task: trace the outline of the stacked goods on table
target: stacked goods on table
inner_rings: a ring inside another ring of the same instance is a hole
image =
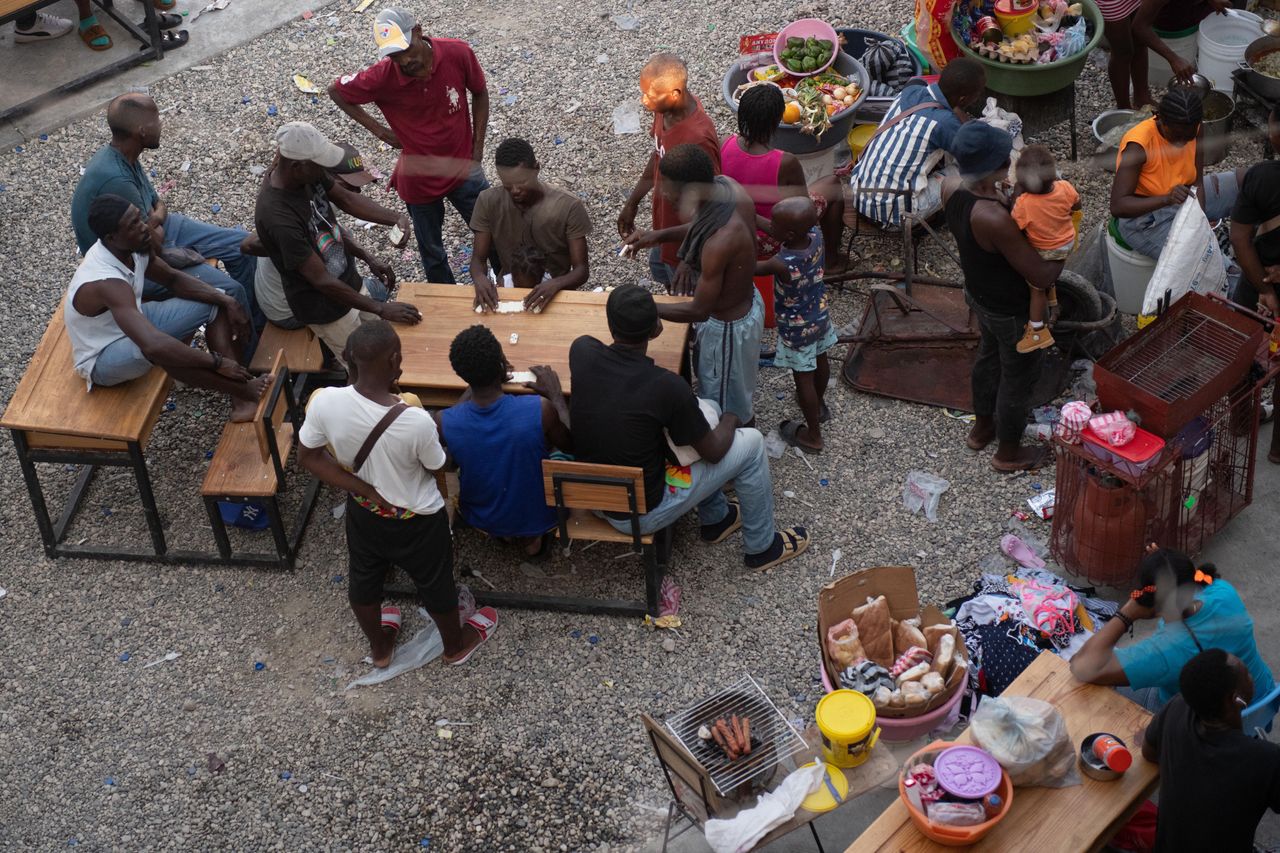
[[[863,99],[864,93],[859,75],[846,76],[831,68],[840,54],[836,33],[828,27],[831,38],[787,36],[787,27],[781,33],[746,36],[741,39],[739,66],[747,71],[747,80],[733,90],[732,98],[735,109],[743,93],[754,86],[775,85],[782,91],[785,103],[783,125],[797,128],[818,138],[832,127],[833,119],[855,108]]]
[[[1089,38],[1088,23],[1081,3],[1068,4],[1065,0],[999,0],[972,4],[957,10],[953,18],[954,37],[987,60],[1015,64],[1047,64],[1068,59],[1084,50]]]
[[[1007,814],[1012,803],[1014,791],[1009,776],[991,754],[976,746],[936,742],[909,757],[899,776],[899,793],[913,822],[924,835],[945,846],[967,846],[979,840]]]
[[[819,628],[824,669],[832,686],[858,691],[872,699],[879,719],[914,718],[949,704],[965,686],[968,672],[967,653],[957,627],[934,607],[920,608],[910,567],[883,567],[852,574],[824,588],[819,597]]]

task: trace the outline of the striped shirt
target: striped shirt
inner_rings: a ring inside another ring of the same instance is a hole
[[[882,123],[889,122],[900,113],[922,103],[933,101],[941,105],[915,113],[872,139],[857,162],[852,174],[852,183],[855,189],[860,186],[897,190],[909,190],[914,197],[926,187],[928,173],[950,147],[954,135],[961,125],[938,86],[909,85],[891,104]],[[891,193],[857,193],[858,212],[871,220],[887,225],[899,226],[902,215],[902,196]]]

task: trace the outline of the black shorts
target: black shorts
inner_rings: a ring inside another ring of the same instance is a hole
[[[452,543],[447,511],[442,509],[430,515],[417,515],[407,519],[384,518],[362,507],[349,497],[346,506],[346,532],[349,555],[349,602],[356,606],[382,603],[385,576],[394,565],[403,569],[413,581],[423,606],[432,614],[456,610],[458,603],[456,586],[453,575]]]

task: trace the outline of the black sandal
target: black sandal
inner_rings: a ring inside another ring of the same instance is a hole
[[[169,30],[181,26],[183,19],[181,15],[158,11],[157,16],[160,30]],[[148,23],[144,20],[137,23],[137,27],[145,33]]]
[[[822,448],[815,447],[802,443],[798,438],[799,430],[806,426],[803,422],[788,419],[781,422],[779,426],[779,435],[789,446],[800,448],[805,454],[817,455],[822,453]]]
[[[161,33],[160,46],[165,50],[173,50],[181,47],[187,44],[189,39],[189,34],[187,30],[163,30]],[[148,49],[149,45],[143,45],[140,50]]]

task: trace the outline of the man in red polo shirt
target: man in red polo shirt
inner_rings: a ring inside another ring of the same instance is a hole
[[[667,152],[682,144],[693,144],[703,149],[711,159],[716,175],[720,174],[720,147],[715,126],[697,98],[688,91],[688,72],[684,61],[672,53],[659,53],[650,60],[640,75],[641,100],[644,107],[654,115],[652,134],[654,148],[640,177],[618,217],[618,232],[624,240],[635,231],[635,218],[640,202],[652,191],[652,224],[654,232],[682,225],[679,213],[661,192],[661,176],[658,165]],[[674,288],[679,244],[677,240],[658,244],[650,250],[649,261],[652,279],[672,291],[691,296],[696,275],[682,276],[683,286]]]
[[[373,27],[380,60],[372,66],[334,81],[327,90],[331,98],[348,115],[382,141],[402,151],[390,182],[407,206],[417,238],[427,280],[436,283],[455,283],[441,239],[446,198],[466,223],[470,221],[477,196],[489,186],[481,164],[490,105],[484,74],[469,45],[461,40],[425,37],[413,16],[403,10],[387,8],[378,13]],[[375,103],[389,126],[384,126],[361,105]],[[467,92],[471,93],[471,111],[467,107]]]

